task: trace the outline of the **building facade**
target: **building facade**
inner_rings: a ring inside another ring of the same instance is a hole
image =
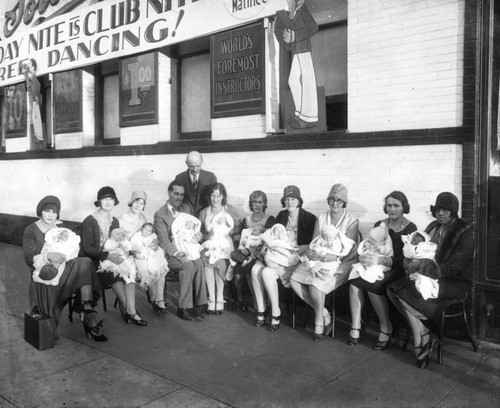
[[[343,183],[349,188],[348,208],[360,221],[363,234],[381,217],[383,198],[394,189],[406,193],[412,209],[408,217],[422,229],[432,220],[429,207],[440,191],[451,191],[461,199],[461,215],[473,223],[477,249],[475,277],[475,326],[480,337],[499,341],[499,301],[500,274],[496,272],[499,218],[495,202],[500,171],[497,148],[498,70],[495,42],[497,19],[493,1],[464,0],[393,0],[385,1],[339,0],[305,0],[305,4],[317,27],[308,44],[315,79],[313,100],[317,105],[317,120],[294,125],[289,119],[298,111],[293,82],[295,50],[283,39],[298,2],[271,0],[167,0],[45,1],[31,2],[1,0],[0,83],[2,151],[0,155],[0,220],[33,215],[36,204],[43,195],[54,194],[62,199],[62,219],[80,221],[92,211],[97,190],[106,184],[114,187],[121,202],[115,213],[124,212],[130,192],[141,189],[149,193],[145,216],[150,220],[167,198],[166,186],[185,166],[185,154],[193,149],[203,153],[205,168],[215,173],[228,190],[229,202],[245,215],[249,193],[258,189],[267,192],[270,213],[278,213],[284,186],[299,185],[306,209],[316,214],[326,210],[326,197],[332,184]],[[306,92],[304,79],[299,84],[300,92]]]

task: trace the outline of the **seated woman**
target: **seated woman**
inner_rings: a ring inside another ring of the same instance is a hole
[[[425,299],[417,289],[413,281],[409,279],[401,279],[391,284],[387,290],[390,299],[408,321],[413,333],[415,352],[418,368],[427,367],[429,360],[428,356],[436,339],[431,339],[430,330],[437,331],[440,313],[449,306],[448,300],[462,298],[472,285],[472,267],[474,250],[472,233],[470,225],[464,220],[458,217],[459,203],[458,198],[450,192],[443,192],[438,195],[434,206],[431,205],[431,211],[436,220],[430,223],[425,232],[431,236],[431,241],[438,245],[435,260],[439,267],[439,291],[436,299],[431,298]]]
[[[244,218],[242,222],[242,230],[239,248],[231,254],[231,258],[236,264],[234,268],[234,279],[236,290],[237,302],[242,311],[247,311],[247,304],[244,302],[243,289],[245,281],[247,282],[255,303],[255,296],[253,290],[253,286],[251,283],[251,271],[255,261],[259,258],[263,243],[260,234],[264,232],[274,224],[274,217],[266,213],[267,205],[267,197],[265,193],[259,190],[251,192],[249,199],[249,207],[251,214]],[[257,310],[257,304],[253,305]]]
[[[102,321],[97,320],[97,313],[94,308],[100,296],[99,283],[94,265],[90,259],[82,257],[76,257],[68,260],[64,254],[48,250],[45,255],[48,261],[60,265],[64,265],[64,269],[58,280],[57,284],[44,284],[42,279],[35,283],[32,278],[29,289],[30,304],[32,308],[37,306],[41,312],[53,317],[57,327],[61,311],[72,295],[76,290],[77,296],[75,310],[80,310],[82,317],[82,323],[87,337],[99,342],[108,340],[103,334]],[[41,252],[44,245],[44,236],[53,230],[58,228],[61,205],[60,200],[54,196],[46,196],[37,204],[36,213],[40,219],[26,227],[23,237],[23,244],[24,258],[32,273],[35,269],[34,265],[42,257]],[[54,277],[49,276],[50,280]]]
[[[163,262],[159,261],[162,255],[158,252],[158,242],[151,238],[152,235],[142,230],[147,221],[143,213],[147,200],[147,194],[143,191],[134,191],[128,203],[129,209],[118,217],[119,225],[126,233],[131,243],[132,249],[131,253],[134,257],[134,261],[137,268],[138,279],[142,287],[147,288],[151,304],[154,312],[158,314],[163,314],[167,313],[166,305],[164,300],[165,276],[168,271],[168,267],[163,256]],[[135,297],[131,296],[127,298],[130,310],[135,310]],[[158,262],[149,263],[148,268],[148,258],[153,258],[158,259]],[[148,242],[148,248],[143,248],[144,242]],[[151,225],[144,230],[149,231]]]
[[[298,187],[292,185],[285,187],[281,203],[285,210],[281,211],[277,216],[275,222],[282,225],[286,228],[288,235],[297,247],[297,255],[301,256],[304,255],[313,237],[314,228],[316,223],[316,216],[302,208],[303,201]],[[255,326],[264,326],[265,299],[265,295],[267,292],[271,306],[272,319],[269,328],[270,331],[275,331],[279,329],[280,325],[281,310],[279,304],[278,279],[287,279],[293,271],[298,265],[298,257],[296,264],[285,268],[273,268],[265,264],[261,261],[257,261],[252,268],[252,282],[255,298],[257,305],[257,313]]]
[[[348,189],[341,184],[334,184],[331,189],[327,198],[329,209],[318,217],[314,230],[313,236],[317,239],[323,231],[333,226],[339,234],[343,235],[342,240],[346,241],[346,248],[351,245],[346,254],[341,256],[332,254],[320,255],[314,245],[307,253],[307,258],[311,261],[328,263],[333,262],[337,263],[336,272],[323,274],[319,273],[312,274],[311,262],[303,264],[296,269],[291,278],[291,285],[295,293],[313,308],[315,312],[315,321],[314,340],[319,341],[323,334],[330,334],[333,328],[330,314],[324,306],[325,296],[346,282],[352,265],[356,259],[356,244],[359,233],[359,221],[348,213],[346,207],[348,200]]]
[[[361,316],[364,300],[365,290],[379,319],[380,331],[377,343],[374,347],[375,350],[384,350],[389,344],[393,329],[389,314],[389,306],[386,293],[387,285],[404,276],[402,263],[403,259],[403,247],[402,236],[407,235],[417,230],[416,225],[403,216],[409,213],[410,207],[406,196],[401,191],[394,191],[384,198],[383,210],[389,217],[377,222],[375,227],[383,223],[387,226],[392,243],[394,256],[364,255],[359,256],[359,262],[365,269],[377,264],[391,268],[384,273],[383,279],[372,282],[367,281],[361,277],[351,280],[349,297],[352,321],[348,344],[353,346],[358,343],[362,325]]]
[[[202,253],[205,267],[205,272],[208,295],[208,308],[207,313],[210,315],[222,315],[224,307],[224,300],[223,296],[225,279],[231,253],[234,248],[233,243],[233,238],[239,235],[241,228],[241,220],[236,210],[231,206],[227,204],[227,194],[225,186],[221,183],[215,183],[208,188],[207,192],[210,205],[201,210],[199,217],[202,223],[202,227],[201,231],[203,235],[202,241],[206,243],[207,251]]]
[[[100,262],[107,260],[114,264],[119,265],[125,261],[125,257],[119,254],[104,250],[104,244],[110,237],[113,230],[119,228],[119,221],[111,213],[113,209],[119,202],[113,188],[106,186],[98,190],[97,199],[93,204],[98,208],[97,211],[85,218],[82,224],[81,235],[82,253],[90,258],[94,262],[96,269]],[[142,319],[135,309],[135,276],[121,276],[105,270],[99,270],[101,282],[105,287],[110,286],[119,300],[120,312],[124,321],[128,323],[132,322],[140,326],[148,325],[146,321]]]

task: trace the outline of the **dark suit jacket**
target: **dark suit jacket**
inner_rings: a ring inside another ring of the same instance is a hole
[[[167,203],[154,214],[154,225],[159,242],[160,247],[165,251],[167,258],[171,258],[179,250],[174,243],[173,244],[171,230],[174,217],[172,213],[169,209]],[[189,206],[185,204],[181,204],[180,208],[180,212],[186,213],[192,215]]]
[[[218,182],[214,173],[202,169],[199,174],[197,190],[194,190],[189,172],[189,170],[179,173],[174,180],[184,186],[185,190],[185,194],[183,202],[189,206],[193,215],[198,216],[201,209],[209,205],[206,196],[208,187]]]
[[[315,225],[317,219],[315,215],[307,211],[300,207],[298,218],[297,245],[306,245],[310,244],[313,238],[313,234]],[[289,214],[287,210],[283,210],[276,216],[275,224],[279,223],[286,227],[288,220]]]

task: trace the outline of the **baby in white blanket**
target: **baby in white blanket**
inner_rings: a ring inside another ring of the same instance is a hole
[[[307,262],[313,275],[318,276],[317,274],[328,275],[324,278],[333,276],[337,271],[340,264],[339,258],[343,257],[349,254],[355,242],[347,237],[346,235],[339,232],[335,226],[331,225],[325,225],[322,229],[320,234],[311,242],[309,246],[312,254],[322,257],[329,255],[333,255],[338,258],[334,261],[324,262],[307,258],[305,262]]]
[[[234,227],[234,222],[231,216],[223,211],[214,216],[210,224],[207,229],[211,236],[209,240],[205,241],[202,245],[202,248],[207,250],[207,254],[209,258],[209,263],[213,264],[221,259],[230,259],[230,255],[234,248],[234,245],[230,233]]]
[[[140,230],[133,235],[130,241],[132,250],[134,254],[134,259],[137,271],[138,278],[142,287],[148,287],[160,277],[165,275],[169,270],[167,261],[163,250],[159,245],[158,237],[154,231],[154,226],[150,223],[145,223]]]
[[[111,272],[116,276],[121,277],[127,283],[134,283],[136,280],[136,268],[134,260],[130,252],[132,248],[131,242],[127,237],[126,233],[122,228],[117,228],[112,230],[109,238],[104,242],[103,250],[113,254],[120,255],[126,259],[121,264],[116,264],[107,259],[103,261],[100,261],[100,271],[106,271]]]
[[[373,228],[369,233],[368,237],[361,242],[358,247],[358,255],[374,255],[382,257],[394,257],[392,242],[385,224],[382,223],[378,226]],[[392,268],[379,264],[364,267],[361,263],[354,264],[350,274],[349,279],[354,279],[360,277],[368,282],[373,283],[383,279],[385,273]]]
[[[409,235],[402,236],[404,258],[403,263],[409,278],[415,282],[416,289],[421,293],[422,297],[426,300],[430,298],[434,299],[438,297],[439,289],[439,284],[438,280],[440,276],[439,268],[437,264],[434,260],[437,248],[437,244],[430,241],[430,236],[426,233],[422,231],[416,231]]]
[[[201,238],[201,221],[190,214],[183,213],[179,213],[172,224],[172,235],[173,241],[179,251],[185,253],[187,259],[193,261],[199,259],[202,246],[199,242]]]
[[[65,269],[66,262],[77,257],[80,249],[80,237],[72,231],[66,228],[53,228],[46,232],[44,239],[45,241],[40,254],[34,257],[34,265],[35,269],[33,273],[33,280],[36,282],[54,286],[58,285],[60,277]],[[52,256],[49,261],[48,253],[62,255],[62,262],[57,260]]]
[[[290,285],[289,281],[292,271],[287,269],[295,265],[299,262],[299,258],[297,252],[298,247],[292,241],[285,227],[280,224],[276,224],[261,235],[265,248],[264,260],[266,265],[276,271],[280,277],[285,287],[289,287]]]

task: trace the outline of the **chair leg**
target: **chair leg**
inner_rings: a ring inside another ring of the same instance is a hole
[[[105,290],[102,290],[102,294],[103,308],[104,311],[107,311],[106,300]]]
[[[438,351],[438,364],[442,364],[442,351],[444,340],[444,333],[445,315],[445,311],[443,311],[441,315],[439,331]]]
[[[336,313],[335,306],[336,295],[334,290],[331,294],[331,324],[332,326],[331,337],[334,338],[335,328]]]
[[[68,308],[68,318],[70,322],[73,322],[73,317],[74,299],[73,295],[71,295],[70,299],[69,297]]]
[[[469,339],[470,342],[475,352],[478,352],[479,348],[479,347],[471,332],[468,322],[467,312],[465,307],[465,303],[464,301],[462,305],[463,307],[463,315],[462,313],[464,323],[466,328]]]
[[[113,307],[116,308],[118,304],[118,301],[119,303],[118,297],[116,297],[114,302]]]
[[[295,329],[296,327],[296,296],[295,291],[292,295],[292,328]]]

